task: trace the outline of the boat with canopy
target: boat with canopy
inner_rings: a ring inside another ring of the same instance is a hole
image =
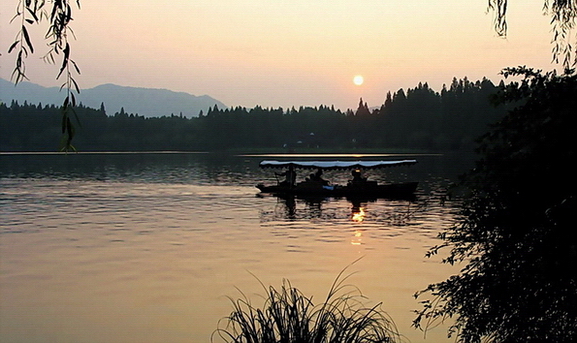
[[[406,198],[413,197],[419,182],[408,182],[385,184],[379,184],[375,181],[369,181],[361,176],[360,170],[405,166],[410,166],[416,164],[417,160],[373,161],[282,161],[266,160],[259,163],[260,168],[268,168],[285,169],[285,173],[275,174],[286,176],[284,181],[277,180],[277,185],[265,185],[261,182],[255,186],[263,193],[269,193],[277,195],[312,196],[337,197]],[[352,170],[353,178],[345,185],[332,185],[321,178],[322,170]],[[317,173],[311,175],[305,180],[297,183],[295,169],[317,169]]]

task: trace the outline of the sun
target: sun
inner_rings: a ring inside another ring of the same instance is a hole
[[[353,79],[353,83],[358,86],[362,85],[364,83],[364,79],[362,75],[355,75]]]

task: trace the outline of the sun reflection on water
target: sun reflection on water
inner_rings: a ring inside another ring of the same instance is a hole
[[[353,211],[351,215],[351,220],[355,222],[360,223],[364,221],[365,217],[365,212],[363,207],[359,207],[357,210],[353,209]]]
[[[354,245],[362,245],[363,243],[363,238],[362,238],[364,230],[360,229],[356,229],[354,233],[354,237],[351,241],[351,244]]]

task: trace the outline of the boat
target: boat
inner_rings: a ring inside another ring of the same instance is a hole
[[[262,168],[281,168],[287,170],[283,175],[292,174],[292,183],[288,178],[284,181],[277,180],[277,184],[273,185],[257,184],[256,187],[263,193],[269,193],[275,195],[305,197],[336,197],[359,198],[382,198],[401,199],[413,197],[419,182],[408,182],[385,184],[379,184],[375,181],[369,181],[361,177],[359,172],[357,176],[354,171],[399,166],[408,166],[416,164],[417,160],[375,161],[278,161],[264,160],[258,165]],[[354,178],[345,185],[333,185],[319,177],[323,170],[353,170]],[[307,180],[296,183],[294,169],[317,169],[316,180],[313,173]]]

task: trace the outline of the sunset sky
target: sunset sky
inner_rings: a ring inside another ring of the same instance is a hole
[[[227,0],[183,0],[166,2],[147,0],[81,0],[81,10],[75,9],[72,26],[77,38],[72,44],[72,56],[83,72],[77,79],[82,88],[89,88],[105,83],[139,87],[162,88],[199,95],[207,94],[230,106],[290,107],[328,105],[343,109],[356,107],[361,96],[371,107],[382,104],[388,91],[415,87],[420,82],[427,82],[435,90],[440,90],[443,84],[450,84],[453,77],[477,80],[486,77],[497,83],[502,67],[524,65],[549,70],[555,67],[551,62],[551,35],[548,17],[542,14],[543,0],[511,1],[509,5],[509,33],[507,39],[498,38],[493,29],[493,13],[487,13],[487,0]],[[17,0],[6,0],[0,5],[1,35],[0,77],[10,79],[15,56],[6,52],[18,30],[18,23],[8,24],[15,11]],[[45,30],[43,26],[34,32],[37,53],[28,60],[27,72],[31,81],[45,86],[59,86],[61,82],[55,79],[59,66],[46,66],[39,60],[46,48],[42,40]],[[365,81],[359,86],[352,81],[356,75],[362,75]]]

